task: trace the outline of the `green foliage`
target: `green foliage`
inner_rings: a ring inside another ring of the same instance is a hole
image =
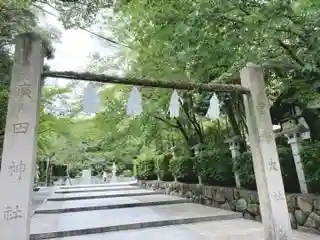
[[[240,180],[241,178],[241,182],[242,186],[255,189],[256,187],[254,171],[253,166],[252,157],[251,152],[247,151],[243,153],[233,161],[234,165],[234,169],[239,175]]]
[[[300,192],[299,186],[293,158],[291,150],[289,146],[278,146],[279,159],[280,163],[281,171],[286,192]],[[256,185],[254,172],[251,152],[245,152],[240,155],[236,160],[235,169],[238,173],[241,180],[241,185],[245,188],[252,189],[256,189]],[[310,174],[306,172],[307,176]],[[314,169],[316,165],[313,165]]]
[[[139,180],[156,180],[157,178],[157,174],[156,176],[155,169],[154,160],[152,159],[139,159],[137,163],[137,176]]]
[[[306,177],[306,182],[307,180],[309,188],[311,191],[315,191],[319,192],[320,172],[320,157],[319,159],[320,153],[320,142],[316,142],[312,144],[306,144],[303,146],[302,157],[303,166]]]
[[[128,178],[133,176],[132,170],[128,169],[124,170],[122,174],[123,176]]]
[[[188,154],[184,155],[178,156],[177,157],[172,159],[170,162],[170,169],[171,171],[178,181],[192,183],[198,182],[198,179],[196,174],[194,170],[194,165],[193,158]]]
[[[189,0],[165,1],[149,1],[132,0],[117,2],[117,9],[116,16],[107,23],[108,29],[112,26],[114,35],[128,46],[130,50],[125,49],[123,53],[128,59],[130,66],[128,73],[134,76],[140,76],[161,79],[168,81],[172,79],[183,81],[208,82],[215,80],[239,83],[239,79],[235,77],[238,71],[249,61],[259,64],[269,65],[266,74],[267,92],[272,103],[282,93],[290,89],[296,90],[288,97],[304,109],[309,101],[319,97],[312,87],[312,83],[320,77],[318,56],[320,49],[316,43],[320,36],[318,26],[320,22],[319,4],[314,1],[261,1],[257,0],[247,1],[231,0],[227,1],[223,0],[193,1]],[[246,125],[244,121],[244,111],[241,96],[234,95],[230,96],[220,95],[222,112],[227,115],[232,134],[240,136],[244,140]],[[208,101],[208,94],[201,93],[202,101]],[[319,120],[319,114],[316,114],[313,121]],[[204,103],[201,109],[207,110]],[[320,130],[311,128],[314,133]],[[314,139],[320,137],[313,134]],[[233,80],[228,80],[231,75]]]
[[[198,172],[202,179],[203,183],[208,184],[219,185],[223,185],[225,186],[230,185],[234,185],[234,182],[232,168],[232,163],[228,149],[214,149],[213,151],[209,151],[202,154],[201,159],[195,159],[198,157],[191,157],[189,154],[171,158],[169,162],[169,155],[167,159],[163,159],[157,171],[157,164],[154,160],[152,165],[152,160],[148,159],[140,159],[138,166],[144,165],[144,172],[138,172],[138,177],[142,179],[144,175],[153,176],[158,173],[160,173],[160,180],[171,181],[175,177],[177,181],[192,183],[198,182],[197,167],[199,167]],[[148,172],[146,175],[146,171]]]
[[[174,178],[171,171],[170,170],[170,164],[169,166],[172,157],[171,154],[165,154],[167,155],[163,155],[163,156],[160,160],[159,164],[159,168],[161,172],[160,177],[161,180],[166,181],[173,181],[174,179]]]
[[[54,165],[53,163],[52,168],[52,175],[54,176],[61,177],[66,176],[66,171],[67,167],[62,165]]]
[[[233,165],[232,160],[229,149],[225,147],[215,148],[205,149],[200,157],[200,175],[203,179],[203,183],[207,184],[216,185],[230,186],[234,186],[235,181],[234,180],[234,176],[232,167]]]

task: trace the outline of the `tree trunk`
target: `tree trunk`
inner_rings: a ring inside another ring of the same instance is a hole
[[[241,154],[247,150],[245,139],[243,139],[243,137],[240,126],[236,118],[235,113],[233,109],[232,104],[230,100],[225,100],[225,103],[226,111],[230,125],[232,129],[232,135],[235,136],[239,136],[240,138],[239,143],[240,148],[239,150]]]
[[[49,172],[50,168],[50,157],[48,157],[46,163],[46,185],[49,186],[50,186]]]

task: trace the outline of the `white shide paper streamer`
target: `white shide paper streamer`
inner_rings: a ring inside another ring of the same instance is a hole
[[[141,95],[137,87],[133,87],[128,99],[127,108],[127,115],[130,116],[137,116],[141,114],[143,110],[142,107],[141,99]]]
[[[214,120],[218,119],[220,114],[220,108],[219,101],[216,95],[217,94],[213,94],[210,100],[210,103],[206,116],[211,119]]]
[[[174,90],[171,96],[169,108],[169,113],[171,118],[177,117],[179,116],[180,106],[179,100],[180,98],[176,90]]]

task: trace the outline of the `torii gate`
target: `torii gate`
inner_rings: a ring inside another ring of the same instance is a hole
[[[90,74],[79,74],[68,72],[43,72],[45,45],[41,38],[33,32],[17,36],[10,90],[0,177],[0,210],[1,214],[0,221],[0,240],[29,240],[30,224],[32,212],[31,202],[33,189],[33,181],[36,163],[37,132],[41,86],[43,77],[55,77],[72,79],[78,79],[111,83],[131,84],[145,86],[191,90],[198,90],[212,92],[238,92],[243,94],[248,128],[256,180],[259,197],[261,213],[265,234],[267,240],[285,240],[292,239],[292,232],[277,150],[270,116],[268,99],[266,95],[262,67],[249,63],[240,71],[241,85],[208,84],[168,83],[147,80],[127,79]]]

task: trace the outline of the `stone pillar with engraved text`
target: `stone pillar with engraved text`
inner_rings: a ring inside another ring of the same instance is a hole
[[[265,236],[265,240],[287,240],[292,239],[292,232],[288,210],[279,160],[269,109],[269,102],[265,90],[265,86],[263,72],[261,67],[250,63],[240,71],[241,82],[243,86],[250,89],[250,94],[245,95],[244,99],[247,123],[249,132],[249,137],[257,186],[259,197],[262,220],[264,226]]]
[[[32,198],[33,186],[36,164],[37,131],[41,85],[41,75],[43,67],[44,55],[44,49],[42,40],[35,34],[31,33],[27,33],[19,36],[16,40],[16,43],[10,90],[7,116],[0,176],[0,190],[1,194],[0,201],[0,239],[29,240],[30,222],[32,207]]]

